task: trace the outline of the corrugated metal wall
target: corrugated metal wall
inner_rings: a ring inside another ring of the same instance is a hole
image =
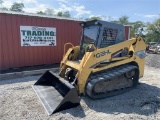
[[[130,39],[130,27],[131,26],[127,25],[125,27],[125,38],[126,40]]]
[[[79,22],[77,21],[69,20],[65,20],[53,18],[35,17],[34,16],[18,15],[10,14],[0,13],[0,69],[5,69],[18,67],[29,66],[48,64],[59,63],[62,58],[63,54],[63,47],[66,42],[70,42],[74,45],[79,45],[81,27],[79,26]],[[55,27],[56,29],[56,37],[57,45],[55,46],[38,46],[32,47],[34,46],[29,46],[25,47],[21,46],[20,35],[20,27],[21,25],[25,26],[29,26],[50,27]]]

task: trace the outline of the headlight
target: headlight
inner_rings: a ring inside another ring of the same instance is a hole
[[[145,58],[146,56],[146,51],[144,50],[140,50],[142,51],[138,51],[134,53],[134,54],[140,58],[141,59]]]

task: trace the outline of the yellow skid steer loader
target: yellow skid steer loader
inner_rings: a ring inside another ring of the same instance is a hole
[[[99,99],[121,94],[130,90],[134,88],[138,83],[139,78],[143,77],[144,69],[144,62],[146,45],[141,37],[138,37],[127,40],[125,38],[124,26],[120,24],[112,23],[99,20],[90,21],[79,23],[83,28],[82,34],[81,41],[80,45],[74,47],[70,42],[65,45],[71,44],[73,46],[68,49],[61,62],[60,66],[60,70],[59,74],[54,73],[51,71],[46,71],[41,77],[33,86],[35,91],[42,103],[44,107],[49,115],[67,109],[78,106],[80,103],[80,95],[86,95],[94,99]]]

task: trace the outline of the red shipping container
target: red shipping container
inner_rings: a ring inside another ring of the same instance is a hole
[[[125,25],[125,38],[126,40],[130,39],[130,27],[132,26],[128,25]]]
[[[0,68],[1,70],[5,69],[18,67],[29,66],[48,64],[59,63],[61,60],[63,56],[63,52],[64,44],[68,42],[70,42],[74,45],[78,45],[80,42],[80,34],[82,27],[78,24],[82,21],[68,18],[53,17],[49,17],[37,15],[35,16],[27,14],[20,13],[10,12],[5,12],[0,11]],[[30,26],[47,27],[51,27],[56,28],[56,46],[21,46],[20,26]]]

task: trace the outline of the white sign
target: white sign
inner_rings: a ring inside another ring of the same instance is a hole
[[[21,43],[21,46],[56,46],[56,28],[49,27],[45,27],[29,26],[20,26]]]

